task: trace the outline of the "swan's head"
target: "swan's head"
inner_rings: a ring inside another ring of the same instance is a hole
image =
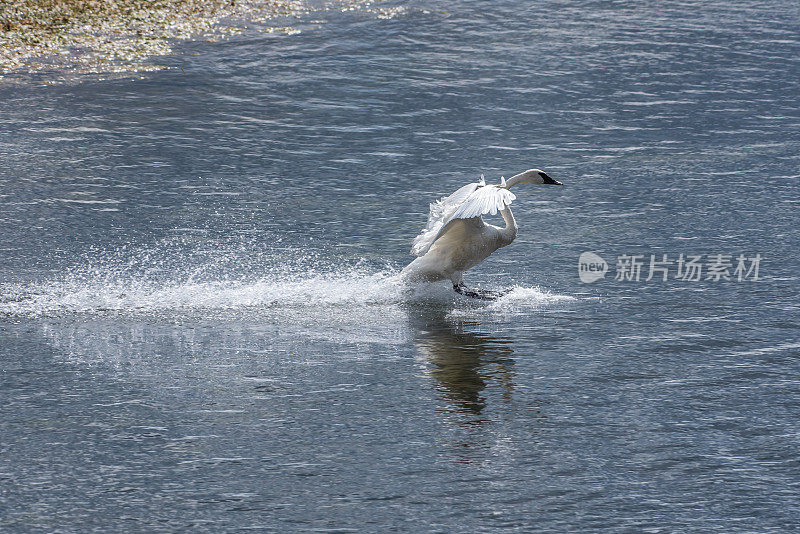
[[[553,179],[543,171],[538,169],[531,169],[522,173],[522,177],[520,182],[542,185],[564,185],[560,182]]]

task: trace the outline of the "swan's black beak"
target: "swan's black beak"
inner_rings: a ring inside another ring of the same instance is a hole
[[[563,185],[562,183],[558,181],[553,179],[548,175],[542,171],[541,175],[543,180],[543,184],[554,185]]]

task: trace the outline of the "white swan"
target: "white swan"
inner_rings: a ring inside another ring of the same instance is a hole
[[[474,298],[493,299],[498,297],[499,293],[482,290],[468,290],[463,283],[463,272],[475,266],[496,250],[511,243],[516,238],[518,227],[509,206],[516,197],[508,189],[520,183],[563,185],[538,169],[530,169],[512,177],[507,181],[502,178],[500,185],[486,185],[482,175],[480,182],[469,184],[459,189],[449,196],[430,205],[430,212],[427,225],[414,240],[411,253],[419,256],[402,270],[401,277],[409,281],[425,281],[452,280],[454,291]],[[504,228],[486,224],[480,217],[488,213],[494,215],[499,211],[505,222]]]

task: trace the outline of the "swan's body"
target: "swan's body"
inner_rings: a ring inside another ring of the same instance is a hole
[[[475,266],[501,247],[509,245],[516,238],[518,227],[509,206],[516,197],[508,189],[519,183],[548,184],[562,185],[536,168],[514,176],[507,181],[503,179],[499,185],[486,185],[484,181],[466,185],[449,196],[431,204],[428,223],[414,241],[411,252],[418,256],[400,274],[410,281],[436,281],[449,279],[457,292],[476,297],[488,298],[486,292],[466,291],[463,284],[463,272]],[[500,227],[483,222],[482,215],[499,213],[503,216],[505,227]]]

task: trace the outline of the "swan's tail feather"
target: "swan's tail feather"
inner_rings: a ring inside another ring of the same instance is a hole
[[[426,254],[434,242],[442,227],[443,223],[441,220],[432,222],[434,223],[428,226],[414,239],[411,251],[412,255],[422,256]]]

